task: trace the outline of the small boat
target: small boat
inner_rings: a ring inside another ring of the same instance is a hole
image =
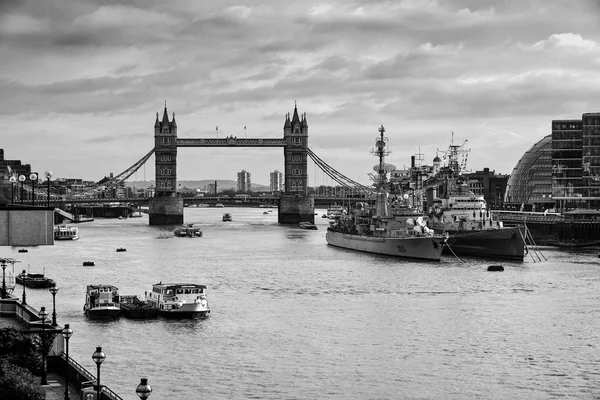
[[[268,214],[269,213],[265,211],[265,212],[262,213],[268,215]]]
[[[224,208],[224,205],[222,203],[218,203],[214,206],[220,208]]]
[[[120,305],[120,298],[118,288],[112,285],[102,284],[90,285],[87,286],[85,303],[83,309],[86,316],[92,319],[106,319],[115,318],[119,316],[121,312]]]
[[[300,222],[299,224],[300,228],[305,229],[312,230],[316,230],[318,229],[316,225],[312,223],[308,222]]]
[[[92,261],[84,261],[83,264],[83,266],[95,266],[95,263]]]
[[[174,231],[174,235],[178,237],[202,237],[203,233],[200,227],[196,225],[192,224],[187,224],[187,225],[180,227],[176,228]]]
[[[225,221],[232,221],[232,215],[230,213],[226,213],[224,214],[223,215],[222,220]]]
[[[322,218],[328,218],[327,214],[322,214]]]
[[[78,227],[67,225],[58,225],[54,227],[54,240],[75,240],[79,239],[79,234]]]
[[[124,317],[134,319],[150,319],[158,317],[158,309],[155,307],[150,305],[146,302],[141,300],[137,295],[124,295],[120,297],[120,305],[121,313]]]
[[[56,285],[56,283],[54,280],[47,277],[43,274],[37,273],[27,273],[25,270],[16,276],[16,282],[27,287],[32,288],[49,288]]]
[[[118,248],[117,247],[116,252],[124,252],[127,250],[124,248]]]
[[[26,249],[19,249],[18,252],[21,253],[26,253],[29,251]]]
[[[167,318],[205,318],[209,316],[210,311],[206,297],[206,285],[186,283],[161,283],[153,284],[152,291],[146,291],[145,298],[147,304],[158,309],[158,315]]]

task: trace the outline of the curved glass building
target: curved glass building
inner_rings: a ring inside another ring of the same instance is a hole
[[[542,211],[545,209],[553,207],[554,203],[552,199],[552,134],[546,136],[531,147],[521,158],[513,170],[507,183],[505,199],[505,206],[510,209],[514,209],[528,211]]]

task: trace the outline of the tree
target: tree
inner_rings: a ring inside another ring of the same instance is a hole
[[[36,381],[33,374],[41,372],[41,367],[42,363],[40,351],[41,341],[38,335],[29,336],[22,331],[15,328],[10,327],[8,328],[0,329],[0,399],[23,400],[40,400],[45,399],[45,392]]]
[[[43,400],[46,398],[45,391],[37,382],[32,373],[25,368],[12,364],[5,359],[0,358],[0,399],[23,400]]]

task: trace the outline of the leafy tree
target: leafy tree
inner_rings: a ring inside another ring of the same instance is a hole
[[[0,357],[10,363],[27,369],[34,372],[41,372],[41,341],[38,335],[29,336],[22,331],[12,327],[0,329]]]
[[[43,400],[46,398],[45,391],[36,381],[32,373],[27,369],[17,365],[12,364],[6,359],[0,357],[0,399],[21,400]]]

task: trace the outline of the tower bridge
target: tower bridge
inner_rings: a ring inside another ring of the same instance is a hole
[[[374,192],[372,186],[365,186],[348,178],[330,166],[308,148],[308,126],[306,114],[299,114],[296,105],[292,114],[286,113],[283,126],[283,136],[275,138],[239,138],[232,136],[221,138],[178,138],[175,114],[170,119],[165,105],[161,120],[157,112],[154,127],[154,147],[139,160],[118,175],[103,179],[98,183],[96,188],[87,189],[67,198],[63,194],[51,193],[49,181],[47,191],[36,188],[21,185],[21,191],[36,197],[39,201],[45,199],[49,204],[62,205],[73,203],[127,201],[116,197],[116,191],[109,190],[114,198],[99,198],[99,192],[106,194],[108,188],[115,188],[123,183],[146,163],[151,156],[155,155],[155,194],[149,200],[149,225],[183,224],[183,211],[184,197],[177,194],[177,149],[195,147],[280,147],[284,154],[284,186],[280,195],[273,199],[278,205],[278,223],[295,223],[303,221],[314,221],[315,197],[308,191],[308,160],[312,160],[321,171],[343,188],[354,194],[356,199],[366,198]],[[316,198],[321,206],[327,197],[336,202],[345,198],[327,195]],[[140,202],[139,198],[126,199],[133,202]]]

